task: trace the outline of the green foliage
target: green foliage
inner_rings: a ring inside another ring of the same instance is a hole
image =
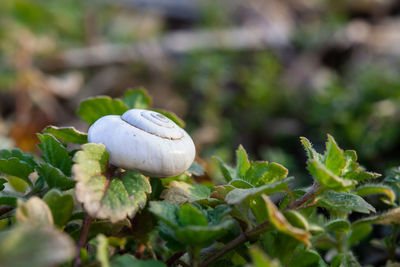
[[[65,262],[71,259],[75,253],[75,248],[72,241],[68,236],[68,235],[50,227],[42,228],[44,227],[38,228],[27,225],[23,225],[13,227],[5,231],[0,232],[0,266],[21,267],[26,267],[30,266],[34,267],[51,266]]]
[[[51,210],[53,220],[55,225],[62,227],[68,222],[71,217],[73,211],[74,205],[74,200],[71,194],[61,192],[55,189],[52,189],[43,196],[43,199]]]
[[[276,260],[274,261],[270,260],[267,255],[264,254],[262,250],[256,247],[252,247],[249,251],[252,259],[253,261],[253,265],[256,267],[278,267],[282,265],[277,261]]]
[[[203,247],[209,245],[215,240],[224,236],[234,224],[233,220],[229,219],[223,220],[223,216],[215,216],[217,212],[213,209],[202,210],[191,204],[185,204],[179,207],[176,205],[166,202],[150,202],[150,211],[164,223],[164,227],[160,227],[160,231],[164,231],[164,235],[170,235],[171,238],[188,246]],[[231,209],[227,206],[217,206],[218,213],[225,214]]]
[[[150,107],[151,105],[151,98],[148,94],[146,90],[142,89],[137,89],[133,90],[126,90],[122,98],[123,103],[130,109],[134,108],[141,109],[146,109]]]
[[[113,99],[109,97],[105,96],[98,96],[100,97],[95,97],[87,99],[81,102],[78,110],[78,114],[82,120],[90,125],[100,118],[107,115],[121,115],[129,109],[120,99]]]
[[[34,168],[37,164],[37,162],[36,162],[31,154],[22,152],[20,149],[17,149],[15,148],[11,150],[0,150],[0,159],[4,159],[17,158],[22,161],[27,163],[31,168]]]
[[[83,144],[87,143],[88,142],[87,138],[87,134],[79,131],[77,130],[73,127],[64,127],[48,126],[42,131],[45,133],[53,135],[56,138],[66,143]]]
[[[217,202],[217,200],[210,198],[212,190],[208,187],[200,184],[189,184],[185,182],[177,181],[173,181],[168,183],[166,187],[161,196],[164,199],[169,202],[176,204],[182,204],[186,202],[198,202],[204,200],[204,201],[213,202],[211,201]]]
[[[51,126],[45,129],[43,134],[38,134],[42,160],[17,149],[0,151],[0,266],[50,266],[69,263],[75,252],[74,242],[88,244],[88,249],[82,244],[75,261],[81,261],[83,265],[120,266],[161,266],[183,264],[207,266],[219,265],[234,266],[243,265],[251,258],[251,266],[361,266],[351,249],[371,236],[374,223],[393,227],[393,235],[378,242],[392,255],[396,245],[396,236],[400,223],[399,209],[396,202],[400,192],[400,172],[395,168],[389,176],[374,182],[380,175],[366,170],[358,164],[355,150],[342,150],[330,134],[323,153],[317,152],[307,138],[299,138],[307,155],[307,168],[313,179],[313,185],[306,188],[293,188],[294,177],[288,177],[289,170],[280,163],[250,160],[244,147],[240,145],[236,151],[236,164],[232,167],[216,156],[216,163],[226,182],[214,184],[214,177],[196,162],[184,174],[164,179],[150,178],[138,172],[120,169],[109,164],[109,154],[103,144],[87,143],[87,135],[70,127],[62,128]],[[98,97],[83,101],[79,109],[81,119],[90,124],[104,115],[121,114],[130,108],[150,108],[151,99],[143,89],[127,90],[121,99]],[[387,211],[373,216],[363,217],[354,222],[348,218],[351,213],[369,214],[382,209],[376,203],[386,206]],[[183,125],[173,114],[163,112],[171,118]],[[381,202],[369,201],[377,196],[381,197]],[[248,244],[258,245],[249,248]],[[157,257],[159,261],[149,259]]]
[[[109,155],[104,145],[88,143],[82,146],[82,150],[76,153],[74,157],[75,164],[73,170],[74,178],[77,182],[76,189],[76,194],[77,198],[84,206],[86,210],[92,217],[105,219],[109,219],[114,222],[124,219],[128,216],[133,217],[136,212],[144,207],[147,199],[147,194],[151,193],[151,189],[150,184],[147,178],[139,173],[132,171],[128,171],[122,174],[120,179],[112,176],[107,173]]]
[[[340,193],[333,191],[326,191],[317,198],[319,206],[326,208],[330,210],[340,212],[344,212],[348,213],[354,211],[365,213],[375,212],[375,208],[372,206],[362,198],[356,195],[347,193]]]
[[[19,178],[21,179],[30,185],[32,185],[32,183],[29,178],[29,174],[33,172],[35,170],[27,163],[26,162],[14,157],[12,157],[8,159],[1,159],[0,162],[0,173]]]
[[[58,188],[62,190],[67,190],[73,188],[75,184],[75,181],[74,181],[69,178],[59,169],[47,163],[40,163],[36,168],[36,170],[40,177],[44,179],[46,182],[49,188]]]
[[[122,256],[115,257],[111,263],[111,267],[127,267],[131,266],[144,267],[163,267],[167,266],[163,263],[159,261],[151,260],[140,260],[130,255],[126,254]]]
[[[38,145],[43,154],[43,159],[48,163],[62,171],[65,175],[70,176],[71,172],[72,162],[69,156],[67,149],[52,136],[48,134],[38,134],[41,144]]]

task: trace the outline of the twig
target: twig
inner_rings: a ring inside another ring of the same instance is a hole
[[[145,249],[145,245],[143,244],[139,244],[136,250],[135,257],[139,259],[141,259],[143,255]]]
[[[15,208],[11,206],[2,206],[4,207],[0,207],[0,217],[9,212],[13,210]]]
[[[85,245],[87,241],[88,236],[91,223],[93,219],[91,216],[86,213],[85,216],[82,227],[80,235],[77,246],[75,259],[74,262],[74,267],[77,267],[81,265],[80,253],[81,247],[82,249]]]
[[[318,182],[314,182],[310,191],[306,193],[301,197],[291,204],[288,205],[284,210],[284,211],[290,209],[297,209],[299,208],[305,203],[312,199],[318,192],[319,188],[319,184]]]
[[[180,251],[175,253],[166,261],[166,265],[169,267],[172,266],[175,262],[176,261],[185,254],[185,251]]]
[[[248,231],[243,233],[235,239],[227,244],[227,245],[208,258],[202,262],[200,263],[199,267],[205,267],[209,265],[216,260],[227,253],[228,252],[248,241],[250,241],[253,236],[256,235],[265,230],[265,228],[269,225],[269,221],[265,221],[265,222]]]

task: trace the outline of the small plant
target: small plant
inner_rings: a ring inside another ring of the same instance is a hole
[[[400,211],[396,197],[400,184],[400,172],[396,168],[384,180],[380,174],[367,171],[358,164],[355,150],[341,150],[332,136],[328,135],[325,153],[319,154],[305,137],[300,139],[307,155],[307,169],[314,182],[309,188],[292,188],[293,177],[288,177],[289,171],[278,163],[263,161],[250,161],[244,148],[240,145],[236,152],[236,166],[231,167],[219,158],[215,159],[226,182],[222,184],[197,184],[195,177],[204,175],[204,169],[196,162],[188,168],[194,157],[194,147],[185,131],[185,153],[182,165],[156,161],[151,169],[133,166],[114,150],[123,151],[125,142],[129,157],[141,154],[130,146],[129,134],[113,126],[95,130],[102,135],[97,140],[91,127],[89,140],[106,144],[88,143],[88,135],[71,127],[63,128],[49,126],[39,135],[42,158],[18,150],[0,150],[0,266],[104,266],[240,266],[247,264],[254,266],[360,266],[352,248],[372,233],[372,224],[391,225],[393,234],[375,242],[388,250],[388,263],[396,261],[397,233],[399,229]],[[143,89],[127,90],[121,100],[102,96],[83,100],[77,114],[91,126],[101,117],[117,118],[131,109],[150,109],[151,99]],[[370,195],[380,195],[380,199],[389,209],[383,213],[376,213],[375,207],[363,198]],[[150,116],[157,116],[166,123],[170,123],[166,116],[180,126],[185,124],[171,112],[155,110],[165,116],[153,115],[159,113],[145,112]],[[151,142],[140,147],[147,153],[150,145],[160,146],[167,153],[162,143]],[[107,149],[112,139],[118,134],[118,146]],[[158,180],[152,177],[177,175]],[[357,213],[357,221],[348,217]],[[155,154],[145,159],[156,160]],[[162,164],[167,172],[159,171]]]

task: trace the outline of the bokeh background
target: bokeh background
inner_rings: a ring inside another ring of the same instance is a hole
[[[400,163],[400,0],[249,0],[245,1],[231,0],[99,0],[95,1],[67,0],[1,0],[0,7],[0,148],[19,147],[26,151],[35,151],[37,140],[35,135],[47,125],[70,126],[86,131],[88,127],[77,119],[76,111],[80,101],[89,96],[101,95],[120,96],[128,88],[145,87],[153,98],[153,106],[173,111],[186,121],[186,129],[194,137],[200,157],[211,163],[210,156],[217,155],[229,162],[234,162],[234,150],[242,143],[252,158],[279,162],[289,168],[291,174],[307,182],[304,154],[299,142],[299,136],[306,136],[322,151],[327,133],[332,134],[343,148],[357,150],[361,163],[371,170],[382,173]],[[209,171],[214,174],[214,166],[209,164]]]

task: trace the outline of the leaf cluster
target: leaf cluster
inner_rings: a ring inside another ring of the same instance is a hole
[[[217,157],[215,161],[225,181],[217,185],[212,179],[200,183],[198,177],[205,177],[206,170],[196,162],[184,173],[175,177],[152,178],[135,171],[123,170],[110,164],[108,151],[102,144],[87,143],[87,134],[70,127],[49,126],[39,135],[41,157],[17,150],[0,150],[0,266],[11,266],[97,265],[106,266],[214,266],[222,264],[228,266],[241,266],[247,263],[256,266],[361,266],[352,248],[369,237],[375,224],[385,225],[393,228],[393,235],[376,242],[385,248],[394,261],[400,218],[398,203],[400,176],[397,168],[385,177],[366,170],[358,163],[356,151],[341,149],[332,136],[328,135],[324,153],[317,152],[308,139],[300,137],[307,156],[307,169],[313,181],[312,187],[304,188],[293,188],[295,179],[283,165],[274,162],[250,160],[243,146],[238,146],[234,167]],[[126,90],[121,100],[102,96],[83,100],[77,114],[89,125],[104,115],[119,115],[131,108],[150,108],[151,100],[144,89]],[[387,206],[387,211],[377,213],[376,201]],[[163,112],[179,124],[184,125],[173,113]],[[354,213],[359,220],[350,220]]]

